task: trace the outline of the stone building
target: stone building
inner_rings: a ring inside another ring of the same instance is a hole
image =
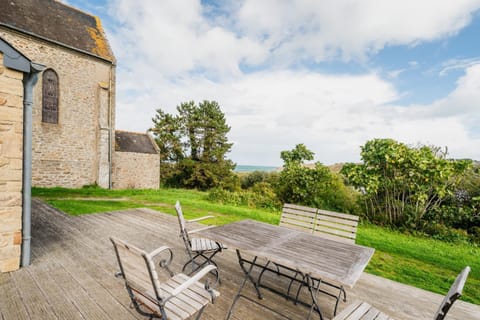
[[[146,134],[128,134],[130,141],[128,145],[119,144],[119,150],[115,152],[115,77],[116,61],[98,18],[54,0],[0,0],[0,272],[11,271],[30,263],[30,185],[49,187],[58,186],[75,188],[95,184],[105,188],[159,188],[159,156],[158,151]],[[33,91],[33,85],[38,75],[38,83]],[[136,140],[141,145],[135,146]]]
[[[115,133],[115,147],[113,171],[113,189],[155,189],[159,188],[160,173],[159,148],[151,136],[147,134],[122,131],[117,130]]]
[[[29,229],[23,234],[22,230],[23,218],[29,219],[30,205],[25,199],[29,197],[29,175],[30,171],[29,164],[23,161],[29,159],[31,152],[25,152],[31,142],[31,132],[27,127],[31,121],[31,99],[38,72],[42,68],[36,67],[28,59],[7,42],[0,38],[0,272],[5,272],[17,269],[20,263],[21,249],[22,244],[29,245],[30,236]],[[28,192],[22,194],[22,190],[28,190]],[[25,240],[22,242],[22,234]]]
[[[47,66],[42,74],[34,98],[33,121],[33,165],[32,180],[34,186],[47,186],[79,187],[95,184],[108,189],[112,185],[111,174],[114,133],[115,103],[115,58],[106,38],[99,19],[55,0],[9,0],[0,2],[0,36],[31,60]]]

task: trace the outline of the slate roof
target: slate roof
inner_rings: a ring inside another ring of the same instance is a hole
[[[148,134],[144,133],[139,133],[123,131],[115,130],[115,151],[124,152],[144,153],[151,154],[158,154],[158,148],[153,140]]]
[[[0,0],[0,26],[4,26],[29,34],[53,41],[92,55],[100,57],[113,63],[115,62],[115,58],[109,45],[99,18],[64,4],[55,0]]]

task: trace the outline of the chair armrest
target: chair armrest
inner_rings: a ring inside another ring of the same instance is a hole
[[[163,246],[154,250],[149,253],[148,254],[149,257],[152,258],[156,256],[160,253],[166,250],[169,250],[171,255],[172,255],[172,250],[167,246]]]
[[[189,230],[188,233],[190,234],[205,230],[215,227],[213,226],[205,226],[207,227],[203,227],[198,229],[193,230]]]
[[[193,219],[188,220],[186,221],[187,223],[196,222],[212,218],[214,218],[214,216],[208,215],[210,216],[205,216]]]
[[[147,254],[147,257],[153,261],[153,258],[157,256],[161,253],[167,250],[168,250],[169,256],[163,259],[163,258],[159,260],[159,263],[158,263],[160,267],[166,270],[171,277],[175,274],[170,270],[169,266],[171,263],[173,259],[173,254],[172,250],[168,247],[167,246],[163,246],[158,248]]]
[[[183,283],[174,290],[172,291],[171,296],[175,296],[182,292],[183,291],[188,288],[207,274],[212,271],[216,269],[216,266],[209,264],[211,265],[208,265],[202,269],[189,279]]]

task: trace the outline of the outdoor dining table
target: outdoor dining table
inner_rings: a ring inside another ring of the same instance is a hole
[[[226,318],[229,319],[239,298],[244,298],[256,302],[242,294],[242,290],[249,279],[256,289],[258,298],[263,298],[260,291],[259,278],[255,279],[252,275],[253,266],[262,266],[257,259],[262,258],[295,271],[301,275],[302,284],[308,288],[312,301],[309,317],[314,309],[322,320],[323,316],[317,301],[314,280],[334,282],[349,288],[353,287],[359,278],[374,252],[373,248],[327,239],[301,231],[251,220],[245,220],[206,229],[197,233],[199,236],[216,241],[236,250],[240,266],[245,275],[244,279],[233,301]],[[244,259],[241,254],[246,254],[252,256],[251,260]]]

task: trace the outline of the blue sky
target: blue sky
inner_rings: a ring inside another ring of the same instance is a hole
[[[392,138],[412,145],[429,144],[448,148],[451,157],[480,159],[480,0],[435,1],[335,0],[316,1],[306,0],[245,0],[203,1],[69,0],[64,2],[100,17],[118,61],[116,128],[142,132],[149,128],[156,108],[174,113],[177,105],[185,101],[217,100],[224,112],[231,129],[229,138],[234,144],[229,157],[239,164],[266,165],[281,165],[280,151],[291,149],[298,143],[305,143],[316,155],[316,160],[326,164],[359,160],[360,146],[372,138]]]

